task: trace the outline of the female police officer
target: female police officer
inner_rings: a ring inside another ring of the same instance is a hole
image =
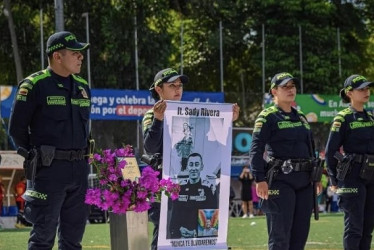
[[[253,139],[250,151],[250,163],[256,182],[256,190],[258,195],[262,200],[262,209],[266,214],[269,238],[268,242],[270,250],[303,249],[308,236],[313,203],[313,189],[311,184],[312,158],[314,149],[310,127],[303,113],[292,107],[296,94],[296,84],[298,80],[288,73],[278,73],[272,78],[270,92],[274,98],[275,105],[263,110],[256,119],[253,134]],[[264,161],[263,156],[266,149],[268,162]]]
[[[374,83],[367,81],[365,77],[358,75],[352,75],[345,80],[344,87],[339,93],[344,103],[350,103],[349,107],[339,112],[334,118],[326,148],[326,158],[329,174],[332,184],[332,191],[336,191],[339,196],[339,206],[345,213],[344,222],[345,226],[343,244],[345,249],[370,249],[372,236],[371,236],[374,226],[374,172],[373,168],[374,162],[374,119],[372,114],[367,112],[364,108],[364,104],[369,101],[370,93],[369,87]],[[342,145],[345,155],[343,157],[337,153]]]
[[[147,154],[162,154],[163,146],[163,121],[166,108],[166,100],[180,101],[182,97],[184,84],[188,83],[188,77],[184,75],[180,75],[177,71],[171,68],[167,68],[160,71],[155,75],[154,80],[149,90],[150,90],[152,96],[156,101],[152,109],[148,110],[144,116],[142,123],[144,142],[144,149]],[[149,218],[154,225],[153,236],[151,246],[151,250],[157,249],[160,211],[160,203],[152,203],[152,207],[149,212]],[[235,103],[233,106],[233,121],[239,118],[239,106]]]

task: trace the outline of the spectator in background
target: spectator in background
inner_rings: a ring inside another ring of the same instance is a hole
[[[321,182],[323,190],[318,196],[319,212],[327,212],[327,202],[328,196],[327,198],[328,181],[328,177],[327,172],[325,169],[324,171],[321,178]]]
[[[16,201],[17,209],[18,207],[18,212],[17,219],[15,227],[17,228],[21,228],[25,227],[25,226],[22,220],[24,211],[25,201],[22,196],[26,190],[26,180],[25,176],[23,176],[19,179],[21,180],[15,185],[14,190],[15,191],[14,196]]]
[[[252,183],[254,178],[253,177],[251,173],[248,165],[245,165],[242,170],[241,175],[240,173],[239,180],[241,181],[242,185],[241,194],[242,204],[242,208],[243,214],[242,218],[247,218],[249,215],[250,219],[254,217],[253,213],[252,192]]]

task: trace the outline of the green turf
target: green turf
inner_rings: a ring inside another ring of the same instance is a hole
[[[228,245],[234,250],[246,250],[267,249],[267,239],[266,222],[265,217],[261,216],[252,219],[248,218],[229,218]],[[340,212],[336,214],[320,214],[320,221],[315,221],[312,219],[310,234],[307,242],[306,249],[343,249],[342,244],[343,216]],[[82,244],[84,249],[90,249],[101,250],[110,249],[110,237],[109,224],[88,224],[86,230]],[[30,228],[24,229],[0,229],[0,249],[15,250],[26,249]],[[149,233],[152,229],[152,225],[149,223]],[[54,249],[57,249],[56,244]]]

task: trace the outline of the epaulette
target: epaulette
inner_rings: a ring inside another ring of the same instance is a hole
[[[278,111],[278,108],[274,106],[270,106],[272,107],[267,108],[262,111],[261,112],[258,116],[260,118],[264,118],[269,115],[269,114],[274,113]]]
[[[74,79],[75,80],[82,83],[83,84],[88,85],[88,82],[84,79],[81,77],[77,75],[72,74],[72,75]]]
[[[304,116],[305,118],[305,114],[300,110],[295,109],[297,108],[291,107],[296,110],[298,114]]]
[[[336,121],[344,122],[345,120],[345,118],[344,117],[349,114],[352,114],[353,113],[351,109],[349,107],[345,109],[338,112],[338,113],[334,118],[333,120]]]
[[[51,75],[49,71],[50,70],[45,69],[45,70],[40,71],[32,74],[24,79],[23,82],[27,82],[31,84],[36,84],[38,81],[47,77],[50,77]]]

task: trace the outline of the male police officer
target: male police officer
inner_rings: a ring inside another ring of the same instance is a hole
[[[189,178],[187,182],[181,185],[181,189],[177,200],[171,202],[172,207],[169,227],[170,237],[171,239],[182,238],[196,238],[198,229],[198,209],[214,209],[218,208],[218,197],[214,195],[210,187],[203,185],[201,177],[201,172],[204,167],[202,156],[198,153],[193,153],[188,156],[187,160],[186,169],[189,174]]]
[[[88,166],[86,157],[89,137],[90,90],[87,82],[76,74],[80,73],[83,57],[82,53],[90,44],[80,43],[72,33],[64,31],[51,35],[47,42],[48,68],[33,74],[21,81],[19,85],[10,120],[9,131],[17,146],[22,150],[25,157],[27,177],[27,190],[24,195],[26,201],[25,210],[25,216],[33,225],[28,244],[29,249],[53,249],[57,226],[59,233],[59,249],[81,249],[81,243],[88,214],[88,208],[84,203],[88,180]]]

